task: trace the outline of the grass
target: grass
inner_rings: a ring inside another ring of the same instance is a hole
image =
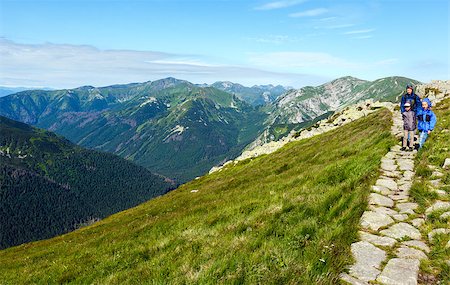
[[[356,240],[359,220],[366,207],[370,187],[377,179],[380,160],[395,142],[389,131],[392,123],[390,111],[383,109],[364,118],[322,135],[289,144],[273,154],[243,161],[234,166],[190,182],[167,194],[136,207],[109,217],[95,224],[56,238],[32,243],[0,251],[0,279],[2,284],[22,284],[26,283],[49,284],[59,283],[94,284],[261,284],[327,284],[340,282],[338,276],[345,266],[352,263],[349,245]]]
[[[416,157],[416,177],[411,189],[411,194],[414,199],[420,206],[420,210],[424,211],[438,200],[445,201],[450,201],[450,169],[444,170],[442,166],[446,158],[450,158],[450,147],[449,143],[450,139],[450,99],[447,99],[433,108],[438,120],[435,128],[422,148]],[[431,252],[428,254],[429,260],[422,261],[421,268],[424,273],[434,276],[439,280],[450,280],[450,267],[446,260],[450,260],[450,248],[446,248],[446,245],[449,240],[449,236],[441,235],[437,235],[431,243]],[[439,215],[442,211],[435,214],[428,216],[425,223],[421,228],[425,237],[431,229],[441,228],[448,228],[449,224],[448,220],[439,219]],[[445,175],[441,179],[442,184],[447,185],[440,188],[447,191],[447,195],[439,197],[433,190],[429,181],[439,177],[433,177],[433,168],[436,168]]]

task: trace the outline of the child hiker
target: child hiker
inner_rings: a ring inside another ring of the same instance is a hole
[[[417,117],[418,121],[419,139],[419,149],[422,148],[422,147],[426,140],[428,136],[434,128],[437,120],[435,115],[432,111],[431,109],[432,105],[430,99],[426,98],[422,100],[422,108],[418,113]]]
[[[406,111],[402,112],[403,124],[404,133],[403,140],[403,144],[401,150],[403,151],[407,150],[407,143],[409,139],[409,151],[413,151],[414,147],[414,136],[416,128],[416,115],[414,111],[412,110],[411,105],[408,101],[404,105],[405,110]]]

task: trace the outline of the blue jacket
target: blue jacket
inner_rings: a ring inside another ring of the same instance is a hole
[[[403,96],[402,94],[400,107],[401,113],[405,112],[405,108],[404,105],[407,101],[408,102],[411,104],[411,109],[417,114],[418,112],[421,108],[421,101],[419,96],[414,93],[414,91],[410,94],[412,95],[404,94]]]
[[[425,110],[425,109],[420,108],[420,109],[417,115],[418,123],[418,130],[421,131],[432,131],[434,128],[437,120],[435,115],[432,110],[431,112],[430,106],[431,108],[431,103],[429,99],[425,97],[424,101],[428,103],[429,108]]]

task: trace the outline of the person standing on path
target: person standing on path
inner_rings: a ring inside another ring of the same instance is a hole
[[[422,107],[420,111],[418,112],[417,117],[418,121],[419,139],[419,149],[421,149],[426,140],[428,136],[433,130],[435,126],[437,120],[435,115],[433,111],[431,109],[432,105],[430,100],[428,98],[424,98],[422,102]]]
[[[407,150],[407,143],[409,139],[409,151],[413,151],[414,147],[414,136],[416,128],[416,113],[412,110],[411,109],[411,105],[408,101],[404,104],[405,110],[402,114],[403,124],[404,135],[403,138],[403,142],[401,150],[403,151]]]
[[[405,112],[405,103],[409,101],[411,109],[415,114],[417,114],[421,107],[421,100],[419,96],[415,94],[413,85],[409,83],[406,87],[406,94],[402,95],[400,107],[401,113]]]

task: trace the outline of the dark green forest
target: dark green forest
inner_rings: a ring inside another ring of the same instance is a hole
[[[51,237],[65,233],[103,218],[112,214],[137,205],[152,198],[163,194],[174,188],[173,184],[162,176],[156,175],[144,168],[111,154],[83,149],[52,133],[1,117],[0,118],[0,249],[27,242]]]

